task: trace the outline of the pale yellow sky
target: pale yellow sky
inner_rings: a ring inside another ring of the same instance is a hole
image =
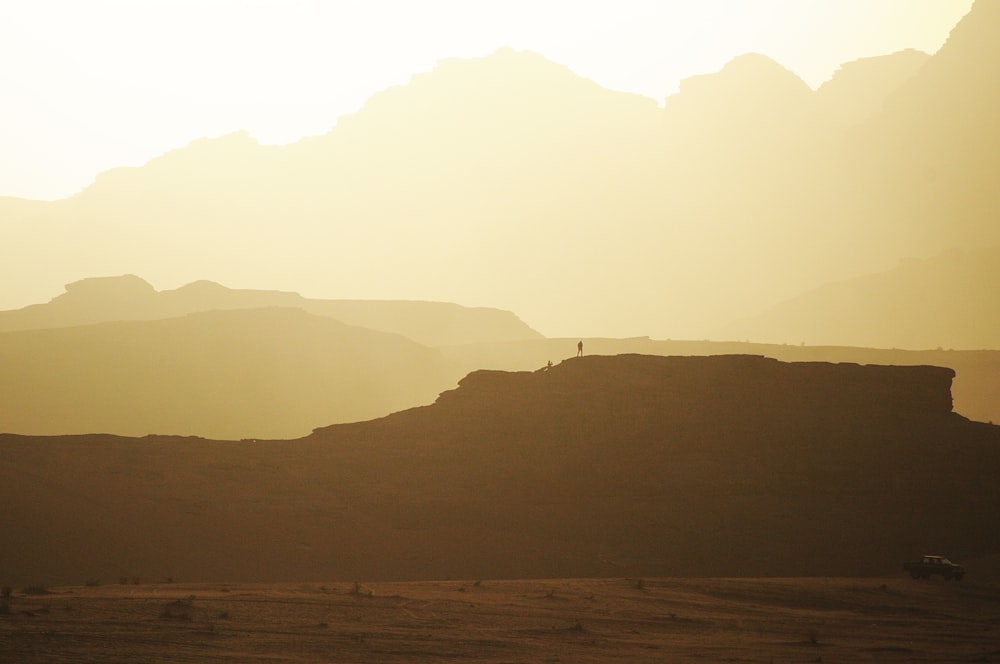
[[[912,48],[936,52],[958,20],[969,11],[971,0],[365,0],[3,0],[0,11],[0,195],[47,199],[69,196],[89,184],[97,173],[116,166],[137,165],[197,138],[247,130],[262,142],[283,143],[329,130],[339,116],[357,110],[371,94],[430,69],[441,58],[484,56],[503,46],[533,50],[609,88],[640,93],[660,101],[686,76],[716,71],[734,56],[755,51],[771,56],[815,87],[831,76],[840,62]]]

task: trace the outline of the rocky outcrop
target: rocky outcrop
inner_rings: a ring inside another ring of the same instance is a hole
[[[0,567],[10,583],[67,582],[132,575],[190,580],[400,579],[662,575],[852,575],[897,573],[900,561],[924,551],[938,551],[963,561],[1000,552],[997,475],[1000,471],[1000,428],[968,421],[950,411],[950,369],[817,363],[790,364],[753,356],[659,357],[635,356],[574,358],[538,372],[475,372],[434,403],[366,422],[326,427],[301,440],[233,443],[155,437],[133,440],[100,436],[43,439],[0,436],[0,529],[18,533],[17,546],[0,548]]]
[[[678,407],[730,412],[735,416],[750,418],[764,412],[774,415],[783,412],[808,414],[833,413],[857,415],[864,412],[874,417],[944,417],[952,412],[951,382],[956,372],[948,368],[924,366],[871,366],[848,363],[803,362],[789,363],[759,356],[725,355],[702,357],[666,357],[625,355],[588,357],[580,361],[566,361],[557,368],[531,373],[514,373],[478,370],[459,382],[459,389],[443,394],[436,403],[443,408],[471,407],[475,404],[503,403],[506,412],[543,405],[548,416],[564,411],[591,412],[605,407],[604,397],[617,392],[639,394],[643,400],[661,400],[664,408]]]

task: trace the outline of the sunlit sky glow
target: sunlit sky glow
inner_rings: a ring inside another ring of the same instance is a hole
[[[607,87],[664,99],[687,76],[715,71],[736,55],[754,51],[770,56],[817,88],[843,62],[913,47],[933,54],[973,0],[426,0],[418,2],[382,0],[4,0],[0,12],[0,195],[47,199],[69,196],[89,184],[97,173],[115,166],[137,165],[197,138],[245,130],[264,143],[285,143],[330,130],[340,115],[358,110],[371,94],[433,68],[441,58],[484,56],[503,46],[535,51]]]

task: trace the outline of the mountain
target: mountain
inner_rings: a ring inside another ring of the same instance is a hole
[[[905,261],[889,271],[827,285],[787,301],[755,317],[728,326],[723,333],[731,338],[755,339],[764,342],[800,341],[809,345],[843,344],[861,347],[926,349],[947,346],[962,349],[1000,348],[1000,303],[996,300],[1000,289],[1000,247],[967,252],[954,250],[931,259]]]
[[[474,308],[439,302],[326,300],[304,298],[296,293],[259,290],[230,289],[209,281],[194,282],[175,290],[157,291],[146,281],[132,274],[116,277],[89,278],[66,285],[66,292],[47,303],[28,306],[18,310],[0,311],[0,331],[54,328],[124,320],[150,320],[176,317],[203,311],[281,307],[301,309],[310,313],[336,319],[349,325],[402,335],[423,345],[434,346],[533,339],[542,337],[510,312],[487,308]]]
[[[853,126],[861,123],[882,110],[886,100],[909,80],[914,77],[931,58],[927,53],[913,49],[907,49],[889,55],[863,58],[841,65],[831,78],[817,89],[816,96],[820,104],[834,111],[846,125]]]
[[[104,436],[37,438],[0,435],[0,529],[17,534],[17,545],[0,549],[4,583],[76,583],[90,577],[233,581],[649,576],[838,575],[899,574],[899,563],[917,551],[940,551],[966,562],[1000,552],[997,517],[1000,428],[968,421],[952,412],[948,368],[781,362],[752,356],[658,357],[632,355],[575,357],[545,370],[517,373],[473,372],[433,404],[366,422],[325,427],[300,440],[235,443],[161,437],[126,439]]]
[[[0,431],[25,434],[108,433],[137,436],[149,434],[181,434],[233,439],[293,437],[330,423],[362,420],[433,401],[442,390],[454,385],[464,372],[437,352],[401,336],[353,326],[298,310],[276,308],[196,312],[183,317],[146,321],[115,322],[59,328],[0,333]],[[134,278],[113,281],[123,302],[133,295],[147,297],[154,292]]]
[[[1000,176],[1000,129],[995,121],[1000,108],[1000,9],[995,2],[977,1],[964,19],[954,28],[945,44],[912,78],[886,100],[883,110],[852,132],[845,151],[845,167],[855,174],[849,190],[845,192],[846,216],[859,213],[878,221],[863,238],[873,246],[889,240],[897,243],[900,257],[932,255],[953,247],[967,249],[1000,244],[1000,229],[995,222],[1000,203],[1000,194],[994,184]]]
[[[155,282],[182,283],[198,278],[253,287],[266,275],[271,288],[347,294],[356,299],[427,299],[480,303],[517,312],[548,336],[636,336],[704,338],[730,321],[747,318],[811,289],[887,269],[908,257],[927,258],[953,247],[969,250],[997,245],[998,112],[1000,21],[995,3],[977,2],[938,53],[926,60],[911,52],[848,65],[817,93],[779,64],[759,54],[739,56],[716,73],[691,78],[663,103],[603,88],[536,54],[503,49],[485,58],[443,61],[433,70],[373,96],[359,112],[340,118],[327,134],[280,147],[258,145],[246,133],[195,142],[138,168],[110,170],[74,198],[33,206],[0,201],[5,234],[0,250],[0,277],[27,292],[46,293],[85,274],[143,274]]]
[[[501,303],[527,297],[532,305],[520,311],[569,318],[580,306],[561,294],[568,283],[579,282],[582,289],[595,280],[594,268],[619,241],[607,235],[609,211],[622,201],[643,199],[626,176],[640,169],[641,153],[653,151],[649,138],[658,131],[659,113],[654,100],[606,90],[539,56],[505,49],[487,58],[443,61],[433,73],[415,76],[411,83],[376,94],[359,113],[340,118],[330,133],[281,148],[259,146],[245,134],[198,141],[139,167],[108,172],[80,194],[50,207],[48,218],[26,225],[26,238],[42,256],[10,251],[5,264],[28,280],[30,274],[51,280],[54,274],[142,273],[158,280],[176,281],[179,271],[229,283],[254,284],[267,265],[268,282],[285,288],[308,282],[323,291],[350,291],[353,299],[426,299],[425,292],[447,301]],[[57,245],[36,238],[33,233],[55,233],[63,241]]]
[[[772,300],[769,290],[788,281],[784,272],[761,276],[767,283],[752,288],[741,274],[754,268],[769,238],[782,234],[794,215],[780,211],[753,242],[761,250],[747,253],[748,239],[723,232],[745,208],[764,209],[774,188],[730,181],[748,172],[772,173],[760,161],[801,177],[804,169],[783,167],[785,146],[811,154],[824,130],[797,117],[808,105],[809,89],[793,75],[760,56],[736,62],[719,74],[721,85],[688,86],[693,103],[669,105],[696,109],[681,127],[652,100],[605,89],[537,55],[504,49],[486,58],[444,61],[432,72],[373,96],[360,112],[339,119],[331,132],[284,147],[259,146],[244,133],[196,142],[138,167],[107,172],[77,196],[46,206],[40,218],[18,222],[1,258],[21,283],[65,282],[84,274],[141,273],[164,282],[200,277],[253,285],[266,264],[270,283],[291,289],[302,283],[322,291],[349,291],[355,299],[423,299],[426,292],[448,301],[510,304],[541,329],[611,329],[627,334],[656,332],[667,321],[696,333],[704,325],[705,311],[736,309],[748,315]],[[691,127],[707,107],[759,84],[775,94],[750,120],[794,100],[773,128],[796,127],[795,137],[758,145],[741,163],[747,166],[720,177],[711,167],[728,163],[722,155],[696,167],[699,154],[708,154],[719,141],[711,125]],[[734,269],[706,276],[704,261],[690,247],[708,246]],[[651,291],[666,299],[663,308],[647,307]],[[737,192],[732,197],[716,197],[719,187]],[[660,285],[686,283],[684,291]]]

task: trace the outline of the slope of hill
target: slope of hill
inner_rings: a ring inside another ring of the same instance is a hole
[[[125,435],[180,434],[224,438],[293,437],[330,423],[355,421],[430,402],[462,376],[457,367],[433,350],[397,335],[356,327],[293,309],[272,308],[204,312],[177,318],[151,321],[106,323],[64,328],[0,333],[0,431],[25,434],[112,433]],[[137,281],[119,282],[121,295],[150,293]]]
[[[996,477],[1000,467],[1000,428],[968,421],[951,412],[950,369],[785,363],[749,356],[700,357],[592,356],[563,362],[546,371],[522,373],[476,372],[432,404],[368,422],[327,427],[302,440],[238,444],[175,438],[120,439],[104,436],[53,438],[0,437],[0,529],[18,534],[17,545],[0,549],[0,566],[13,582],[63,583],[95,576],[224,580],[389,579],[691,575],[855,575],[897,573],[899,562],[916,551],[936,550],[964,560],[1000,551]]]
[[[860,213],[873,222],[858,249],[895,240],[901,257],[931,255],[950,247],[971,248],[1000,244],[1000,227],[996,223],[1000,194],[995,184],[1000,176],[1000,128],[994,119],[1000,115],[1000,4],[986,0],[980,0],[954,29],[941,49],[904,85],[887,99],[883,110],[854,131],[848,143],[845,166],[854,176],[849,190],[844,191],[845,219]]]
[[[864,58],[843,64],[830,79],[817,89],[816,96],[819,103],[834,112],[849,127],[863,122],[882,110],[886,100],[909,80],[915,76],[931,57],[926,53],[912,49],[907,49],[890,55]]]
[[[112,170],[74,198],[43,205],[12,206],[0,251],[0,277],[27,292],[48,293],[83,274],[141,273],[156,281],[180,283],[201,277],[234,284],[259,285],[263,265],[274,288],[341,293],[349,284],[351,297],[480,302],[516,311],[548,336],[590,335],[704,338],[730,320],[743,319],[811,288],[886,269],[904,258],[998,244],[1000,138],[994,118],[1000,116],[1000,11],[994,2],[977,2],[941,49],[904,82],[910,55],[852,65],[816,93],[778,64],[761,55],[741,55],[715,74],[692,78],[659,109],[652,100],[605,89],[538,55],[503,49],[485,58],[444,61],[432,72],[373,96],[360,112],[339,119],[329,133],[283,147],[257,145],[246,133],[200,141],[155,159],[142,168]],[[849,118],[866,117],[862,125],[851,127]]]
[[[44,304],[31,305],[18,310],[0,311],[0,331],[54,328],[124,320],[150,320],[176,317],[202,311],[281,307],[302,309],[307,312],[336,319],[346,324],[402,335],[422,345],[435,346],[469,343],[535,339],[542,337],[511,313],[497,309],[465,307],[443,302],[326,300],[304,298],[296,293],[260,290],[230,289],[208,281],[194,282],[175,290],[155,291],[151,285],[133,274],[117,277],[90,278],[68,284],[65,293]]]
[[[832,284],[807,292],[755,317],[732,324],[723,330],[721,336],[765,342],[800,341],[809,345],[841,344],[860,347],[924,349],[942,347],[971,350],[1000,348],[1000,251],[999,247],[968,252],[955,250],[927,260],[909,260],[886,272]]]

